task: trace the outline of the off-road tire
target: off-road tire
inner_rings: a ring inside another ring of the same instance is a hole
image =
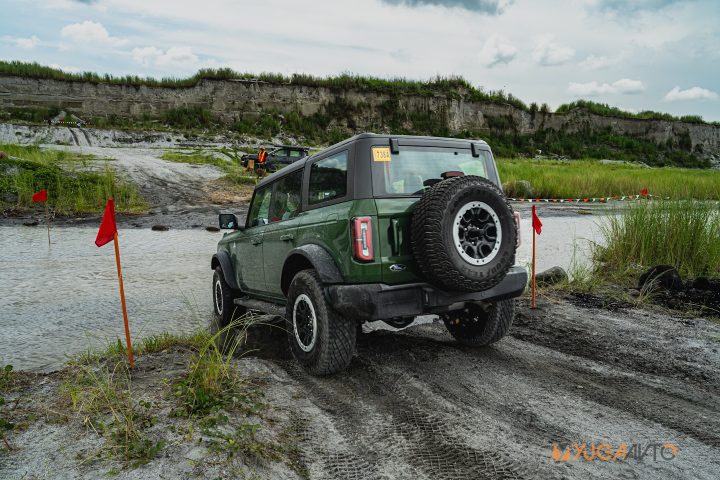
[[[515,299],[510,299],[498,301],[484,306],[474,304],[469,305],[465,309],[447,313],[440,315],[451,335],[459,342],[471,346],[484,346],[497,342],[507,334],[512,324],[515,313]]]
[[[415,259],[421,271],[429,282],[444,290],[457,291],[481,291],[489,289],[500,283],[514,263],[517,234],[517,229],[512,208],[500,189],[490,181],[478,176],[450,177],[432,186],[418,202],[412,217],[412,248]],[[472,202],[482,202],[488,206],[496,213],[501,235],[498,239],[498,249],[492,258],[482,265],[471,264],[462,257],[456,245],[453,235],[456,217],[461,210]]]
[[[213,307],[214,315],[211,321],[210,330],[211,335],[215,338],[215,342],[217,346],[222,352],[231,351],[235,349],[234,343],[236,342],[234,333],[231,328],[227,328],[233,320],[240,318],[247,313],[246,308],[233,303],[239,292],[233,290],[226,282],[222,268],[219,266],[215,268],[213,279]],[[218,295],[221,297],[222,305],[219,309]]]
[[[290,348],[295,359],[310,373],[314,375],[328,375],[345,370],[350,363],[355,350],[357,331],[356,322],[339,314],[332,309],[325,288],[314,270],[303,270],[295,275],[289,287],[286,311],[285,322]],[[307,301],[311,303],[316,321],[316,328],[311,339],[302,345],[296,333],[294,315],[299,310],[301,306],[307,310]]]

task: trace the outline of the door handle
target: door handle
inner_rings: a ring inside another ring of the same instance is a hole
[[[258,245],[262,243],[264,241],[261,239],[257,238],[253,238],[251,241],[252,244],[254,245]]]
[[[294,235],[292,234],[284,234],[286,235],[281,235],[280,238],[283,241],[290,241],[294,239]]]

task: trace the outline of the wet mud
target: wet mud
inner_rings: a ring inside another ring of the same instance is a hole
[[[284,334],[273,333],[267,346],[278,354],[263,357],[277,378],[268,389],[278,406],[292,411],[302,443],[302,458],[313,478],[333,479],[608,478],[715,478],[720,449],[720,325],[700,318],[690,321],[631,307],[613,310],[575,304],[562,297],[541,298],[538,310],[531,310],[525,298],[519,301],[518,316],[509,337],[491,347],[478,349],[457,345],[438,322],[413,327],[397,333],[376,332],[359,336],[357,354],[347,372],[331,377],[312,377],[299,368],[284,348]],[[585,460],[555,461],[552,457],[552,442],[628,444],[672,443],[682,450],[676,458],[615,461]]]

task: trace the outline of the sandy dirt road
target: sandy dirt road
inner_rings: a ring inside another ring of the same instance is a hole
[[[218,180],[226,174],[217,167],[209,165],[199,165],[163,160],[161,156],[164,150],[156,148],[118,147],[113,148],[84,146],[85,147],[64,147],[82,153],[95,155],[100,158],[109,158],[114,160],[109,164],[137,187],[150,208],[147,216],[129,217],[125,220],[143,226],[160,223],[177,228],[189,228],[195,226],[216,225],[218,211],[232,211],[238,213],[245,213],[247,206],[248,196],[231,191]]]
[[[312,378],[290,361],[268,361],[266,365],[274,377],[270,391],[277,406],[295,414],[311,478],[332,479],[377,479],[654,478],[716,478],[720,463],[720,331],[718,324],[699,319],[687,321],[643,310],[610,311],[575,305],[562,298],[543,300],[538,311],[531,311],[522,299],[512,335],[491,348],[475,349],[455,344],[441,324],[422,325],[397,334],[378,332],[361,337],[357,355],[347,373],[329,378]],[[643,451],[652,443],[672,444],[680,448],[674,459],[653,458],[653,450],[640,461],[631,458],[621,461],[585,460],[582,455],[576,460],[573,443],[587,444],[587,456],[591,458],[591,444],[610,444],[615,454],[622,443],[640,444]],[[552,442],[571,445],[571,460],[557,462],[552,459]]]

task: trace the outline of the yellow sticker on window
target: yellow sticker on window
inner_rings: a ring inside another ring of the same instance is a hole
[[[389,147],[372,147],[373,160],[376,162],[391,162],[391,152]]]

